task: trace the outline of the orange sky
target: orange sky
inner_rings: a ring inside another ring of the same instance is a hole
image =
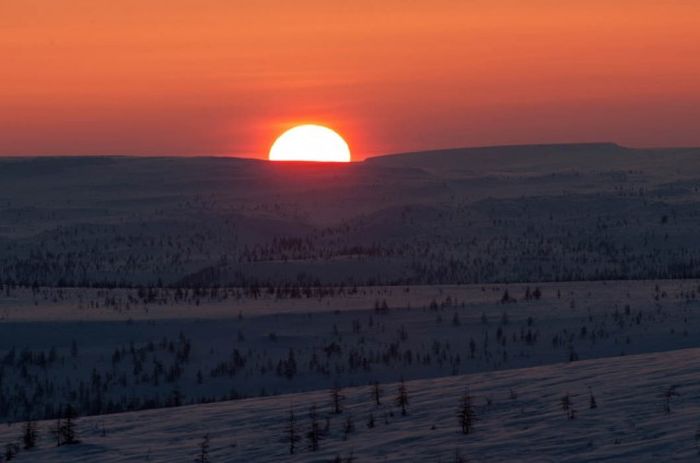
[[[334,127],[346,137],[356,159],[375,154],[453,146],[580,141],[612,141],[635,146],[700,145],[700,0],[412,0],[296,1],[250,0],[4,0],[0,2],[0,155],[50,154],[239,155],[264,157],[277,134],[296,122],[318,122]]]

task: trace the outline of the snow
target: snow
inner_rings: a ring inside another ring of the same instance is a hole
[[[48,158],[0,160],[0,275],[3,280],[52,286],[136,286],[145,284],[246,286],[255,283],[281,285],[292,283],[330,285],[485,283],[531,281],[679,278],[700,277],[694,264],[700,257],[695,232],[700,223],[696,212],[700,194],[700,164],[697,149],[639,150],[607,145],[563,145],[456,150],[383,157],[346,165],[292,165],[228,158]]]
[[[122,461],[192,462],[204,434],[210,437],[210,461],[330,461],[338,455],[345,458],[352,454],[359,461],[455,461],[455,452],[472,461],[694,461],[698,456],[698,442],[695,434],[700,421],[700,381],[700,349],[687,349],[670,352],[639,355],[406,382],[409,398],[408,415],[403,417],[394,402],[398,384],[383,384],[382,406],[374,406],[369,386],[345,388],[342,414],[332,414],[329,391],[322,391],[94,417],[79,419],[80,445],[54,447],[45,436],[37,450],[21,452],[17,461],[117,462]],[[319,451],[311,453],[305,440],[299,442],[298,454],[288,455],[288,444],[284,441],[286,422],[290,409],[296,412],[300,434],[309,428],[308,408],[316,404],[323,428],[328,416],[331,430],[321,441]],[[467,390],[474,397],[477,420],[472,435],[461,434],[456,415],[461,395]],[[20,425],[0,428],[0,440],[6,442],[20,434]],[[663,393],[673,384],[679,394],[671,398],[670,413],[665,413]],[[561,398],[569,393],[576,418],[570,420],[561,405]],[[356,430],[344,440],[343,424],[349,415],[353,417]],[[376,417],[376,428],[366,428],[370,412]],[[594,394],[598,408],[590,409],[590,393]],[[43,434],[50,423],[40,423]]]
[[[139,301],[136,290],[42,289],[34,294],[31,289],[15,290],[0,305],[0,369],[4,378],[0,408],[3,420],[22,421],[29,413],[36,418],[54,417],[61,405],[72,402],[82,415],[173,405],[176,393],[184,403],[308,391],[338,384],[345,387],[377,381],[390,382],[401,376],[408,380],[541,365],[570,360],[587,359],[698,347],[700,315],[697,310],[699,281],[673,281],[580,282],[527,285],[357,288],[357,293],[296,299],[275,298],[271,295],[222,299],[222,294],[175,299],[173,290],[161,291],[157,303],[132,302],[127,310],[125,300]],[[29,397],[33,407],[24,407]],[[502,302],[507,291],[509,302]]]
[[[26,418],[40,419],[40,446],[18,454],[18,462],[194,461],[205,433],[210,437],[210,461],[351,461],[575,461],[695,461],[700,453],[700,241],[696,240],[700,219],[700,158],[698,149],[639,150],[608,144],[476,148],[387,156],[347,165],[272,164],[253,160],[217,158],[60,158],[0,159],[0,420],[0,446],[18,441]],[[300,434],[308,432],[310,407],[316,404],[321,427],[330,426],[316,453],[302,439],[294,456],[283,439],[290,409],[295,412]],[[56,447],[48,430],[67,402],[79,411],[80,444]],[[467,389],[475,402],[474,433],[462,435],[457,420],[459,402]],[[402,416],[394,400],[402,377],[409,393],[408,416]],[[330,388],[342,387],[343,413],[331,414]],[[381,407],[374,406],[370,394],[375,380],[384,391]],[[343,427],[351,415],[356,430],[344,437]],[[575,411],[562,409],[562,398],[569,397]],[[366,427],[371,413],[377,426]]]

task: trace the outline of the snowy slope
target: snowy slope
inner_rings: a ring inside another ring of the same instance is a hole
[[[41,422],[39,449],[19,453],[18,462],[193,461],[204,433],[210,436],[210,461],[351,461],[532,461],[694,461],[700,456],[700,245],[700,158],[698,149],[636,150],[609,143],[461,149],[388,156],[348,165],[284,164],[225,158],[66,158],[0,159],[0,420],[0,462],[4,445],[18,440],[25,417],[54,418],[68,402],[79,411],[80,445],[54,448],[48,429],[54,422]],[[295,411],[299,434],[309,431],[309,408],[315,404],[324,435],[318,452],[310,452],[304,439],[292,457],[283,438],[290,409]],[[460,435],[456,417],[459,400],[469,387],[478,419],[472,435]],[[395,402],[400,377],[408,387],[408,416],[402,416]],[[343,413],[331,414],[329,387],[343,387]],[[372,405],[370,381],[382,382],[382,406]],[[566,394],[575,412],[561,408]]]
[[[30,285],[117,286],[164,283],[190,286],[276,284],[447,284],[641,278],[699,278],[700,246],[695,238],[700,219],[696,212],[700,203],[700,157],[697,149],[637,150],[610,144],[529,146],[450,150],[383,157],[346,165],[276,163],[230,158],[66,158],[0,159],[0,280]]]
[[[0,419],[13,421],[56,417],[60,406],[70,403],[82,415],[163,407],[179,404],[325,389],[336,383],[343,387],[396,380],[402,375],[408,380],[535,366],[577,359],[581,360],[700,347],[700,318],[697,280],[558,283],[537,285],[358,288],[357,292],[313,297],[280,298],[270,294],[242,297],[226,292],[175,299],[176,290],[162,290],[152,302],[139,301],[136,290],[42,289],[34,295],[31,290],[15,290],[0,300]]]
[[[588,461],[695,461],[699,455],[697,430],[700,425],[700,349],[631,356],[429,380],[406,382],[409,400],[408,415],[403,417],[393,400],[397,393],[397,384],[383,384],[382,406],[375,406],[368,386],[342,390],[345,399],[341,415],[332,414],[329,391],[308,393],[79,419],[80,444],[55,448],[45,434],[49,423],[39,423],[43,436],[38,449],[21,453],[17,462],[120,462],[125,461],[192,462],[204,434],[210,435],[210,462],[285,461],[330,461],[338,455],[346,458],[352,454],[358,462],[385,461],[454,461],[457,453],[469,461],[540,461],[563,462]],[[308,451],[306,441],[299,442],[298,454],[290,457],[284,431],[290,408],[295,411],[301,434],[309,428],[308,408],[315,404],[323,427],[328,416],[330,427],[317,452]],[[471,435],[461,435],[456,416],[461,395],[468,389],[473,397],[478,420]],[[8,442],[20,435],[20,425],[0,428],[0,442]],[[568,393],[576,418],[569,419],[560,399]],[[663,393],[675,387],[668,414],[664,409]],[[351,415],[356,429],[344,439],[344,424]],[[368,430],[367,423],[373,413],[377,426]],[[597,408],[590,409],[590,393],[595,397]]]

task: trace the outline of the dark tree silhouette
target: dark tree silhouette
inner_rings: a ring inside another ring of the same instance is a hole
[[[376,406],[380,406],[381,405],[381,401],[382,389],[378,381],[375,381],[372,385],[372,396]]]
[[[355,426],[354,421],[352,417],[352,415],[348,414],[346,418],[343,426],[344,440],[347,440],[350,434],[352,434],[355,430]]]
[[[473,431],[474,422],[476,421],[476,416],[472,401],[472,398],[468,390],[467,390],[461,399],[457,416],[458,416],[460,426],[463,434],[468,435]]]
[[[334,414],[341,414],[343,410],[342,408],[342,404],[344,397],[342,394],[342,390],[336,383],[331,390],[331,404]]]
[[[676,390],[678,385],[672,385],[664,391],[662,395],[663,399],[663,407],[665,414],[671,414],[671,402],[672,398],[680,395]]]
[[[209,435],[205,434],[202,440],[199,445],[199,452],[197,457],[195,460],[196,463],[209,463],[209,448],[210,442]]]
[[[590,406],[589,404],[590,409],[596,409],[597,407],[597,402],[594,395],[593,396],[592,390],[589,389],[590,397]]]
[[[5,461],[9,461],[13,460],[18,453],[19,451],[19,445],[15,443],[7,443],[5,446],[4,459]]]
[[[408,398],[408,394],[407,389],[405,385],[404,379],[402,378],[398,388],[398,395],[396,399],[396,403],[401,409],[402,416],[406,416],[407,414]]]
[[[70,445],[79,443],[77,432],[75,428],[75,419],[78,418],[74,408],[70,404],[65,407],[63,415],[63,419],[59,427],[60,441],[60,445]]]
[[[61,431],[63,424],[63,423],[60,417],[56,420],[56,421],[54,425],[50,428],[50,432],[53,437],[55,438],[57,447],[61,446],[62,442],[62,436]]]
[[[35,448],[38,435],[36,423],[29,419],[23,426],[22,440],[23,446],[25,450],[29,450]]]
[[[318,451],[319,447],[319,443],[321,439],[321,432],[320,425],[318,419],[317,413],[317,409],[314,404],[310,409],[309,413],[310,425],[309,430],[306,435],[309,443],[309,449],[312,451]]]
[[[561,409],[568,412],[571,406],[571,399],[569,393],[567,393],[560,399]]]
[[[286,439],[289,445],[289,451],[290,455],[294,454],[296,450],[296,444],[302,437],[298,435],[296,419],[293,409],[290,409],[289,416],[286,429]]]

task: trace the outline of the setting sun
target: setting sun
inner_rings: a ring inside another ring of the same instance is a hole
[[[329,162],[350,162],[351,156],[348,145],[338,133],[326,127],[318,125],[307,124],[298,126],[288,130],[278,137],[271,147],[269,154],[269,161],[306,161]]]

